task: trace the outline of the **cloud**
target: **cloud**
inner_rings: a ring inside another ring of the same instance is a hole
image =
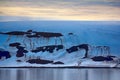
[[[38,6],[36,7],[40,6],[38,7],[43,6],[57,6],[70,7],[79,6],[83,6],[84,4],[84,6],[99,5],[113,6],[120,7],[120,0],[18,0],[20,1],[16,0],[0,0],[0,4],[2,4],[0,6],[22,6],[20,5],[25,6],[33,7]]]
[[[7,19],[7,17],[9,18],[16,19],[16,20],[20,18],[20,20],[26,18],[28,20],[35,20],[43,19],[65,20],[120,20],[120,15],[119,17],[120,11],[120,1],[118,0],[85,0],[52,0],[20,0],[21,1],[15,0],[10,0],[12,1],[6,0],[1,0],[0,3],[0,17],[3,16],[2,19],[5,18]]]

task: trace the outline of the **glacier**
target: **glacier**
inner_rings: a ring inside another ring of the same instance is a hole
[[[31,42],[35,45],[31,48],[35,49],[36,47],[54,45],[64,45],[64,48],[60,50],[56,51],[55,49],[53,53],[46,52],[48,51],[35,53],[31,52],[30,40],[24,38],[26,37],[22,36],[12,36],[0,34],[0,48],[5,50],[9,51],[12,56],[11,58],[5,59],[4,58],[0,60],[0,67],[18,67],[23,66],[23,67],[27,66],[36,67],[54,67],[73,66],[80,66],[78,65],[85,66],[92,66],[98,67],[102,64],[103,67],[112,67],[117,65],[109,62],[106,66],[106,62],[95,62],[88,58],[87,59],[83,59],[83,58],[85,54],[85,50],[83,49],[70,53],[66,52],[66,49],[71,48],[69,47],[75,46],[81,44],[88,44],[93,47],[100,46],[109,46],[110,48],[110,54],[118,57],[119,59],[120,55],[120,31],[120,22],[118,21],[13,21],[9,22],[0,22],[0,32],[4,32],[17,31],[24,31],[31,30],[39,32],[45,32],[60,33],[64,35],[60,37],[62,40],[62,44],[60,39],[55,37],[51,38],[38,38],[40,39],[35,38],[31,38]],[[16,55],[17,49],[14,47],[10,47],[9,44],[11,43],[18,42],[22,43],[22,46],[25,46],[23,43],[23,40],[25,39],[26,46],[25,49],[29,52],[27,54],[26,52],[26,57],[19,57],[21,58],[16,57]],[[26,62],[29,58],[34,59],[39,58],[45,60],[50,60],[56,62],[60,61],[64,63],[64,65],[60,64],[56,65],[52,64],[44,64],[46,65],[40,64],[31,64]],[[99,54],[95,51],[90,51],[88,55],[91,57],[91,56],[95,56],[100,55],[102,54]],[[18,62],[17,60],[22,60],[22,62]],[[94,64],[99,64],[95,66]],[[92,64],[87,64],[90,63]]]

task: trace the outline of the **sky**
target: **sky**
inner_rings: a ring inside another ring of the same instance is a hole
[[[72,20],[89,21],[120,21],[120,0],[0,0],[0,21],[16,21],[33,20]]]

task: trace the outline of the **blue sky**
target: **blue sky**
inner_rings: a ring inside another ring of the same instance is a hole
[[[101,21],[119,21],[120,19],[120,15],[119,17],[120,11],[120,0],[0,0],[0,21],[13,21],[30,20],[73,20],[94,21],[94,20]]]

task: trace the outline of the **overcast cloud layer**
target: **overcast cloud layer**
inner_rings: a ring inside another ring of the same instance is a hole
[[[0,21],[5,21],[28,20],[102,20],[119,21],[120,19],[120,15],[119,17],[120,11],[120,0],[0,0]]]

